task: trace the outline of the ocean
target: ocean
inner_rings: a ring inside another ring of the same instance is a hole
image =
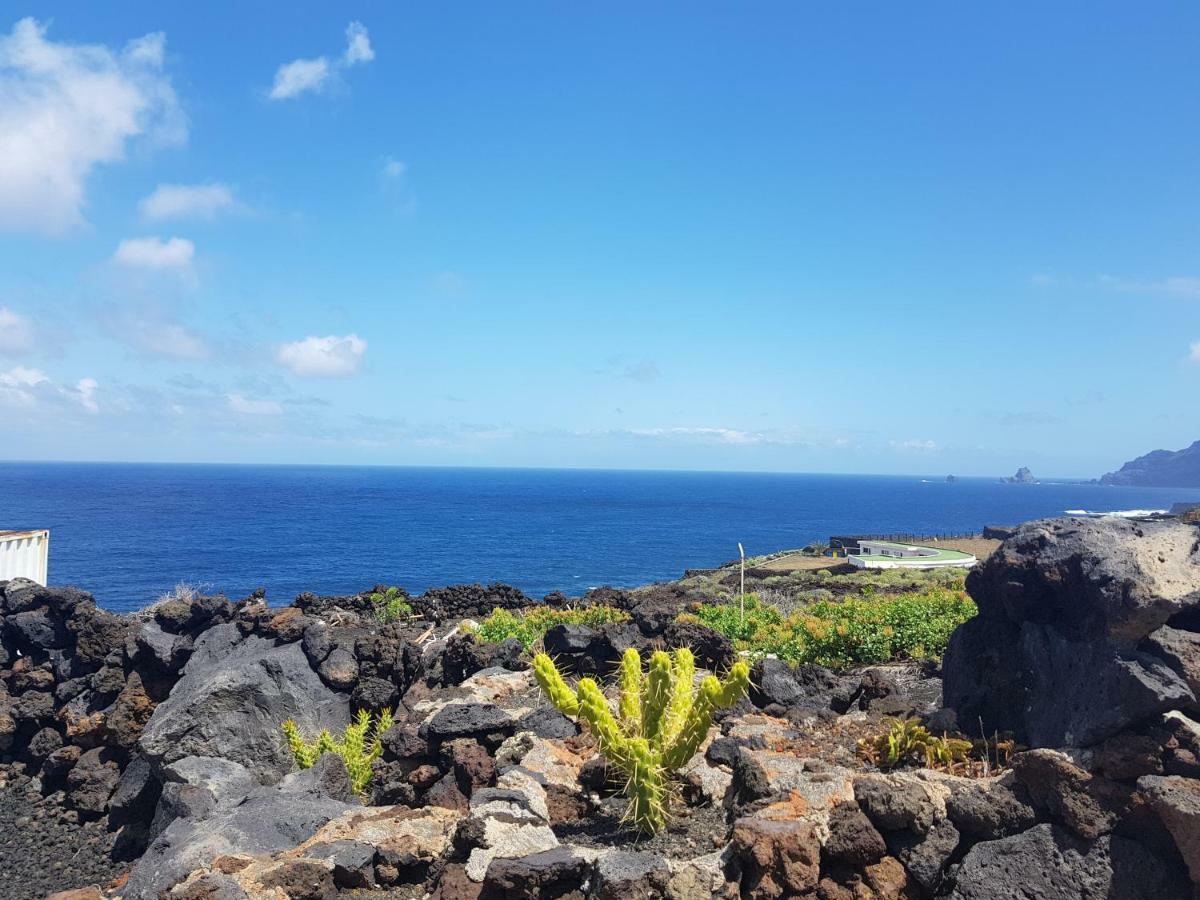
[[[51,532],[50,583],[91,590],[102,607],[118,611],[139,608],[182,580],[237,599],[262,586],[272,604],[285,605],[300,591],[346,595],[378,583],[400,584],[413,593],[448,583],[505,581],[537,597],[557,589],[574,596],[600,584],[627,587],[678,577],[684,569],[713,566],[735,558],[739,540],[749,556],[798,547],[833,534],[864,532],[954,533],[1060,514],[1067,510],[1163,509],[1175,501],[1200,500],[1200,490],[1129,488],[1065,482],[1018,486],[981,478],[961,478],[955,483],[922,477],[638,471],[124,464],[0,463],[0,529],[48,528]]]

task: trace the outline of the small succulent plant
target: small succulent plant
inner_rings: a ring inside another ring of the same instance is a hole
[[[603,756],[626,777],[624,793],[630,802],[628,819],[637,830],[653,835],[665,826],[669,802],[669,775],[690,761],[709,730],[715,710],[734,705],[747,691],[750,669],[745,661],[736,662],[723,682],[710,674],[694,687],[695,665],[692,652],[684,647],[669,654],[664,651],[653,652],[646,673],[637,649],[626,649],[620,664],[616,717],[596,681],[584,677],[572,691],[549,656],[542,652],[534,658],[533,670],[540,686],[557,709],[582,721],[595,738]]]
[[[298,767],[302,769],[311,768],[324,753],[335,753],[344,760],[354,794],[362,795],[372,778],[372,762],[382,755],[382,735],[392,725],[393,719],[390,709],[383,709],[375,718],[366,710],[361,710],[353,722],[347,726],[340,740],[335,739],[327,729],[323,729],[312,742],[304,740],[295,721],[290,719],[283,723],[282,728]]]
[[[935,735],[926,729],[917,718],[885,720],[883,730],[875,737],[858,741],[858,754],[881,769],[889,769],[905,763],[913,763],[931,768],[950,768],[956,763],[965,762],[973,747],[972,742],[962,739]]]

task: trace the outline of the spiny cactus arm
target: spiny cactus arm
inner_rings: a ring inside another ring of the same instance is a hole
[[[629,738],[622,734],[609,709],[607,702],[595,681],[589,678],[584,678],[578,684],[579,716],[586,724],[597,741],[601,753],[611,762],[628,775],[631,771],[632,763],[629,753]]]
[[[677,769],[687,764],[704,740],[712,723],[712,715],[716,709],[731,706],[741,698],[747,690],[749,677],[749,665],[743,661],[735,664],[724,682],[711,675],[704,678],[696,695],[684,725],[672,744],[667,745],[662,754],[663,767],[669,771]]]
[[[627,785],[624,792],[630,801],[627,817],[636,829],[648,834],[655,834],[666,825],[667,791],[664,773],[656,755],[645,738],[632,738],[629,742],[629,753],[631,764]]]
[[[659,748],[672,745],[684,726],[693,703],[694,693],[693,685],[695,672],[694,656],[688,648],[680,648],[674,651],[671,693],[655,746]]]
[[[392,714],[391,709],[385,707],[379,713],[377,721],[373,730],[369,748],[369,756],[372,760],[382,755],[382,736],[392,725],[394,720]]]
[[[641,735],[641,698],[643,687],[640,655],[635,648],[629,647],[624,653],[620,664],[619,681],[619,701],[618,705],[619,723],[623,732],[628,735],[635,736]]]
[[[565,715],[576,716],[580,715],[580,702],[576,692],[571,690],[562,677],[552,659],[546,653],[538,653],[533,659],[533,669],[536,680],[552,703]]]
[[[660,738],[658,734],[671,694],[672,665],[670,656],[663,650],[652,653],[642,698],[642,736],[653,743],[657,743]]]
[[[315,747],[308,745],[301,736],[296,722],[292,719],[288,719],[281,725],[291,751],[298,767],[302,769],[310,768],[315,762]]]
[[[366,734],[370,726],[370,713],[365,709],[360,711],[355,720],[345,730],[339,750],[347,760],[363,756],[365,752]]]
[[[689,761],[707,734],[721,689],[721,684],[715,676],[710,675],[705,677],[697,691],[687,718],[675,741],[664,749],[662,755],[662,763],[665,769],[672,771],[681,767]]]
[[[744,661],[738,661],[731,668],[724,682],[721,683],[721,690],[719,695],[716,699],[717,708],[726,708],[734,705],[747,693],[750,673],[749,664]]]
[[[339,746],[331,734],[327,729],[322,729],[313,745],[313,760],[314,762],[326,753],[333,752],[338,752]]]

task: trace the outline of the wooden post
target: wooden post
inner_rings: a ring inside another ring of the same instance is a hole
[[[742,543],[738,542],[739,553],[741,562],[740,571],[740,623],[744,625],[745,607],[745,593],[744,586],[745,564],[745,555]]]

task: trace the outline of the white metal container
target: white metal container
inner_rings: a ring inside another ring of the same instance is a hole
[[[36,530],[34,531],[0,531],[0,581],[18,578],[26,578],[43,585],[47,584],[48,572],[49,530]]]

